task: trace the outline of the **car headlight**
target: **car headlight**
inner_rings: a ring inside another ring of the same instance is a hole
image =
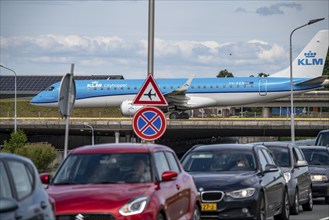
[[[327,181],[328,179],[326,175],[323,175],[320,174],[316,175],[311,175],[311,180],[314,181]]]
[[[255,192],[255,188],[245,188],[247,189],[243,189],[230,192],[227,192],[226,195],[231,196],[233,198],[244,198],[253,196],[254,192]]]
[[[290,172],[285,172],[284,175],[284,177],[287,184],[290,180],[291,178],[291,173]]]
[[[128,216],[141,213],[142,212],[143,212],[149,200],[149,197],[147,196],[143,196],[141,197],[137,197],[131,200],[119,209],[119,213],[124,216]]]

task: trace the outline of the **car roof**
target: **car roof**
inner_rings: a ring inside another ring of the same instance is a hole
[[[12,159],[24,161],[29,163],[33,163],[32,162],[30,159],[17,154],[10,153],[6,153],[2,152],[0,154],[0,159]]]
[[[269,146],[269,147],[273,146],[277,147],[281,147],[290,148],[294,146],[294,147],[298,146],[294,144],[289,142],[261,142],[259,143],[267,147]]]
[[[329,147],[325,146],[299,146],[301,150],[302,149],[310,149],[323,150],[327,149],[329,152]]]
[[[192,147],[194,148],[190,150],[193,151],[202,151],[218,149],[233,149],[231,148],[238,149],[245,149],[252,150],[255,145],[260,145],[258,144],[213,144],[209,145],[199,145]]]
[[[148,152],[165,151],[169,151],[173,152],[173,150],[167,146],[155,144],[149,144],[127,143],[110,143],[108,144],[107,144],[90,145],[76,148],[69,153],[72,154],[85,154],[106,153],[144,153]]]

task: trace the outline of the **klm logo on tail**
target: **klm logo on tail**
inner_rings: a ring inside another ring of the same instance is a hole
[[[310,51],[308,53],[304,53],[305,58],[301,59],[298,59],[298,65],[323,65],[323,59],[321,58],[318,59],[314,57],[316,57],[316,53],[314,51],[314,53]]]

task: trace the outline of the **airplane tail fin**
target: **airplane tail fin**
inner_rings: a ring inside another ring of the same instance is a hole
[[[329,30],[322,30],[318,32],[296,58],[292,63],[293,77],[296,78],[315,78],[321,76],[322,74],[326,59],[328,48],[328,43],[329,41],[328,36]],[[290,67],[271,75],[271,77],[290,77]]]

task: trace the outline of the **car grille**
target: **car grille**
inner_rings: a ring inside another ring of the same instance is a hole
[[[201,193],[201,200],[204,202],[218,202],[222,200],[224,196],[224,193],[221,191],[204,191],[202,192]]]
[[[56,220],[116,220],[116,219],[113,215],[109,214],[73,214],[69,215],[58,215],[56,216]]]

